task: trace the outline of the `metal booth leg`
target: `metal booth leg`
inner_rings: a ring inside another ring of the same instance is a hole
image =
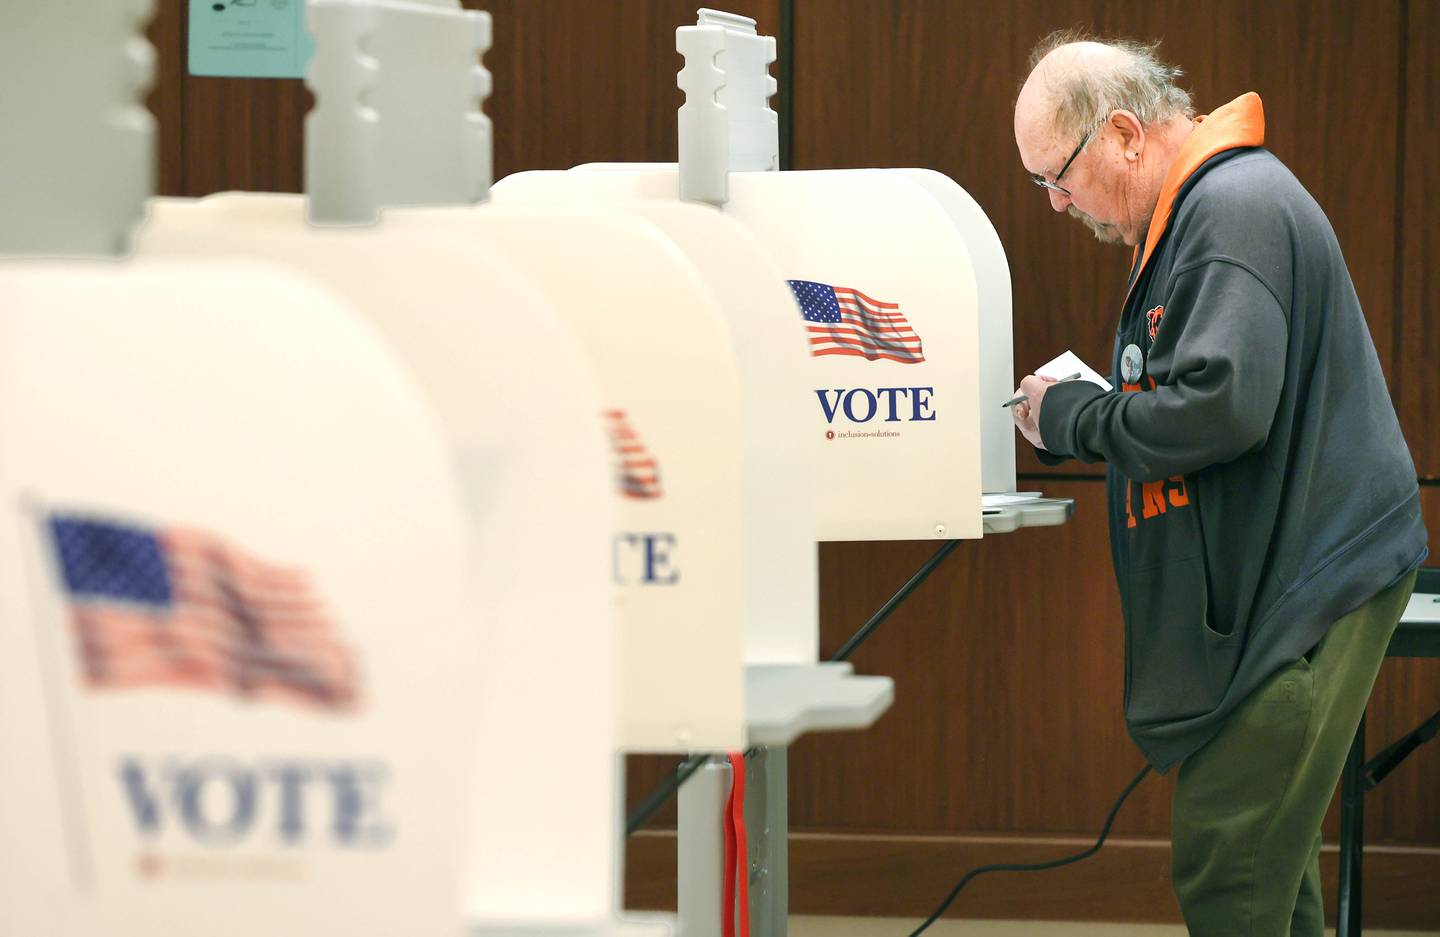
[[[722,919],[725,844],[723,829],[723,816],[730,788],[731,768],[726,760],[711,758],[680,788],[678,800],[677,843],[677,885],[678,933],[684,937],[720,937]]]
[[[721,932],[725,851],[723,820],[732,780],[730,765],[722,758],[710,758],[679,791],[677,846],[678,933],[684,937],[719,937]],[[786,937],[788,922],[788,748],[761,748],[746,759],[745,817],[750,907],[751,937]]]
[[[788,750],[784,747],[761,748],[746,763],[746,792],[745,817],[748,839],[748,857],[751,936],[756,937],[786,937],[788,925]]]
[[[1365,755],[1365,716],[1363,712],[1343,769],[1341,785],[1341,825],[1339,851],[1339,877],[1336,937],[1361,937],[1362,877],[1364,826],[1364,793],[1363,774]]]

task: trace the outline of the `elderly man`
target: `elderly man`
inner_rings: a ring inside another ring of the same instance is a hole
[[[1105,241],[1136,249],[1113,354],[1113,393],[1088,383],[1052,383],[1032,375],[1020,382],[1029,402],[1014,410],[1018,428],[1045,461],[1107,462],[1111,543],[1126,627],[1125,715],[1134,742],[1159,771],[1180,765],[1172,809],[1173,883],[1192,935],[1323,935],[1318,866],[1321,822],[1388,644],[1427,551],[1415,473],[1337,238],[1320,207],[1279,160],[1265,149],[1262,101],[1252,92],[1197,118],[1173,68],[1157,60],[1154,46],[1059,36],[1042,42],[1015,106],[1014,126],[1021,162],[1058,212],[1067,211]]]

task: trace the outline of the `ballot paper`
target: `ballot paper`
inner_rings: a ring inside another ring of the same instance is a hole
[[[1077,373],[1081,375],[1080,379],[1097,385],[1108,391],[1113,389],[1111,384],[1103,377],[1091,368],[1071,351],[1067,351],[1034,371],[1037,376],[1061,379]]]
[[[982,509],[998,509],[1019,504],[1030,503],[1044,497],[1040,491],[1026,492],[987,494],[982,495]]]

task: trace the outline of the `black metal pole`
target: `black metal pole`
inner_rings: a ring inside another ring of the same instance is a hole
[[[1339,883],[1337,905],[1337,937],[1361,937],[1361,923],[1364,810],[1365,716],[1363,712],[1343,768],[1341,787],[1341,823],[1339,853]]]
[[[940,564],[959,544],[960,540],[949,540],[914,574],[906,584],[871,617],[829,660],[834,661],[846,661],[850,656],[873,632]]]
[[[673,773],[653,789],[627,817],[625,833],[627,837],[637,830],[672,797],[691,775],[702,766],[708,756],[703,754],[697,754],[691,756],[677,767]]]

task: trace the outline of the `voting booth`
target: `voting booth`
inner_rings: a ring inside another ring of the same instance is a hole
[[[586,882],[595,906],[609,908],[604,878],[612,868],[612,825],[591,819],[609,815],[616,727],[615,626],[609,574],[613,468],[599,393],[580,349],[532,284],[508,271],[496,257],[482,250],[381,230],[306,229],[302,197],[233,194],[193,201],[157,199],[137,240],[142,255],[198,257],[231,254],[261,257],[313,276],[344,297],[409,367],[441,423],[464,493],[464,513],[480,538],[468,578],[490,639],[477,673],[481,699],[463,731],[490,751],[512,751],[541,729],[565,736],[567,743],[499,772],[486,766],[476,778],[475,826],[477,878],[519,902],[526,893],[508,881],[516,869],[547,861],[550,887]],[[540,831],[515,808],[528,800],[545,801],[549,818]],[[576,712],[570,691],[592,697],[582,712]],[[557,574],[565,576],[565,589],[552,587]]]
[[[492,197],[498,206],[603,204],[652,218],[658,206],[689,202],[711,206],[711,228],[735,221],[769,263],[745,266],[715,261],[705,239],[675,239],[689,258],[717,281],[756,278],[785,281],[789,299],[762,313],[801,324],[806,343],[767,365],[778,390],[796,394],[805,406],[760,416],[782,426],[776,434],[804,437],[818,540],[969,539],[1029,526],[1063,523],[1072,503],[1016,491],[1012,420],[1000,404],[1013,394],[1010,280],[1002,246],[984,212],[959,185],[939,173],[916,169],[779,172],[777,121],[766,101],[776,88],[766,69],[774,59],[774,40],[756,34],[754,20],[701,9],[699,25],[677,30],[677,47],[684,57],[678,165],[598,164],[563,172],[521,172],[497,183]],[[751,740],[767,747],[759,758],[762,840],[747,859],[765,887],[746,910],[761,934],[785,933],[784,745],[811,728],[868,725],[863,706],[837,692],[825,720],[823,705],[796,718],[786,734],[751,708]],[[682,928],[708,935],[732,909],[721,908],[719,850],[717,815],[725,803],[730,764],[710,763],[680,794],[680,905]],[[798,694],[793,672],[773,684],[777,711]],[[741,322],[761,307],[727,304],[726,317]],[[748,805],[756,778],[746,779]]]
[[[44,204],[7,210],[0,270],[0,434],[0,497],[7,522],[0,543],[0,643],[9,666],[0,685],[0,738],[10,770],[0,780],[0,932],[19,935],[453,933],[460,928],[461,861],[470,836],[462,817],[477,760],[467,716],[478,707],[476,671],[487,637],[467,580],[475,541],[442,429],[405,367],[333,291],[277,266],[239,260],[121,262],[99,257],[127,243],[139,206],[148,173],[148,122],[136,116],[144,82],[113,82],[116,69],[143,74],[147,57],[137,31],[145,4],[70,3],[6,11],[0,31],[0,79],[100,103],[71,112],[42,95],[6,97],[3,116],[12,136],[0,156],[0,188],[25,183],[16,168],[46,164],[46,184],[80,180],[114,196],[43,218]],[[67,133],[50,136],[47,123],[69,121]]]
[[[24,893],[6,915],[46,898],[68,905],[92,898],[100,926],[75,933],[201,932],[218,935],[310,933],[337,928],[359,934],[454,930],[465,834],[455,818],[469,791],[476,750],[462,714],[476,709],[476,670],[485,640],[465,588],[469,545],[461,496],[437,426],[399,363],[327,292],[279,270],[250,264],[23,265],[0,263],[4,356],[1,481],[11,523],[3,545],[3,640],[18,671],[6,682],[7,751],[30,767],[6,775],[5,865]],[[13,933],[55,933],[45,907]]]
[[[465,733],[488,753],[474,776],[466,921],[495,924],[545,915],[580,920],[608,917],[614,906],[617,695],[615,603],[610,576],[622,460],[609,436],[615,429],[583,348],[540,288],[492,250],[418,231],[308,226],[304,197],[234,194],[197,200],[156,199],[138,242],[143,255],[193,256],[238,254],[264,257],[318,278],[343,297],[407,364],[442,423],[479,542],[468,580],[482,602],[489,644],[478,674],[479,705],[465,717]],[[475,88],[478,54],[488,40],[488,16],[439,7],[314,4],[311,11],[319,55],[315,68],[349,74],[332,63],[336,50],[363,40],[386,65],[412,51],[430,54],[427,67]],[[416,147],[419,155],[449,163],[415,175],[429,187],[412,195],[414,201],[433,201],[446,192],[456,202],[477,198],[476,179],[488,178],[488,137],[483,168],[442,148]],[[449,134],[475,153],[476,101],[432,94],[424,123],[432,134]],[[399,188],[332,185],[308,207],[323,217],[336,204],[351,210],[366,201],[406,198]],[[335,141],[326,133],[332,112],[322,108],[311,117],[312,164]],[[415,79],[403,66],[387,72],[401,82]],[[371,152],[354,147],[357,166]]]
[[[312,4],[312,29],[328,66],[311,70],[319,104],[306,130],[310,137],[337,135],[350,142],[338,147],[317,140],[307,147],[307,177],[317,186],[356,165],[370,167],[374,174],[348,190],[351,207],[312,200],[311,217],[345,221],[386,207],[383,229],[408,236],[421,234],[497,254],[508,268],[531,282],[581,345],[595,373],[603,403],[595,415],[607,425],[617,469],[613,500],[618,515],[606,568],[612,578],[621,613],[621,744],[631,750],[684,750],[693,745],[736,746],[743,743],[741,538],[743,464],[737,381],[727,333],[705,284],[684,257],[652,225],[620,213],[582,209],[505,212],[467,205],[462,186],[453,186],[450,208],[403,208],[435,202],[429,192],[411,191],[411,180],[444,178],[454,151],[471,152],[446,130],[457,112],[439,108],[429,119],[419,113],[457,93],[475,109],[473,75],[435,67],[430,43],[386,38],[401,20],[465,16],[454,2],[430,5],[338,3]],[[327,25],[322,16],[370,21],[369,36]],[[358,81],[371,81],[363,94],[367,108],[350,107],[345,94]],[[369,160],[371,150],[387,154],[384,160]],[[413,24],[394,34],[413,37]]]
[[[701,9],[699,25],[677,29],[677,48],[687,59],[678,81],[687,98],[679,113],[680,164],[592,164],[576,167],[577,181],[554,172],[521,173],[504,179],[494,188],[497,203],[595,200],[622,205],[684,199],[714,205],[754,234],[790,279],[816,361],[806,363],[810,377],[838,378],[811,386],[811,417],[825,420],[824,442],[871,441],[867,447],[815,445],[814,456],[830,486],[816,491],[818,539],[976,538],[981,529],[941,520],[964,512],[959,504],[972,502],[967,474],[976,458],[986,532],[1064,522],[1069,505],[1015,491],[1014,430],[1009,411],[999,406],[1014,390],[1009,266],[995,229],[973,198],[944,174],[918,168],[778,172],[777,122],[766,101],[776,88],[766,69],[774,57],[774,39],[756,35],[753,19]],[[897,284],[893,298],[842,281],[831,283],[789,268],[821,261],[839,276],[879,263],[897,243],[911,252],[889,278]],[[963,393],[920,380],[843,386],[850,375],[882,374],[922,374],[936,360]],[[931,283],[936,292],[916,310],[903,300],[917,283]],[[953,230],[938,239],[930,235],[938,216]],[[933,404],[936,392],[946,399],[944,414],[933,405],[914,407],[916,399]],[[877,480],[887,472],[884,500],[875,497]],[[932,477],[942,465],[950,478]],[[914,520],[904,518],[913,503]]]
[[[765,263],[746,268],[722,262],[701,240],[691,247],[696,265],[714,265],[719,280],[756,279],[785,285],[776,305],[763,309],[773,324],[789,323],[803,340],[784,344],[767,375],[804,406],[772,407],[755,415],[780,435],[805,441],[792,456],[806,461],[818,540],[974,538],[981,534],[975,279],[965,243],[940,205],[909,178],[869,170],[806,173],[734,173],[730,178],[731,197],[724,214],[698,209],[711,228],[741,227]],[[577,203],[600,199],[616,204],[675,195],[678,173],[663,170],[519,173],[496,185],[494,201],[501,206],[550,201]],[[755,308],[736,304],[737,315]]]

